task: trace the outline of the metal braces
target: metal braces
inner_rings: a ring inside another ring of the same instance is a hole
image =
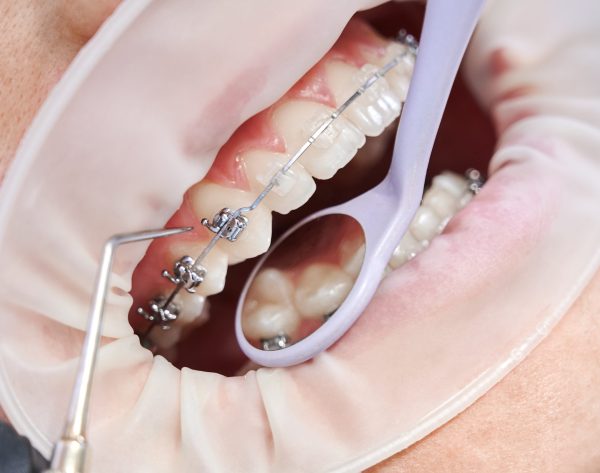
[[[201,224],[206,227],[212,232],[216,234],[220,234],[222,238],[224,238],[231,242],[235,242],[241,233],[247,226],[249,222],[248,218],[242,215],[233,216],[233,212],[228,208],[223,208],[222,210],[213,216],[212,223],[206,218],[201,219]]]
[[[174,262],[173,275],[166,270],[163,269],[162,276],[177,286],[181,284],[184,289],[189,293],[195,293],[198,286],[203,282],[207,272],[205,268],[201,266],[194,266],[195,259],[187,255]]]
[[[285,348],[291,344],[290,338],[285,334],[280,334],[268,339],[260,339],[261,345],[263,350],[268,351],[272,351],[281,349]]]
[[[255,209],[278,184],[280,180],[308,149],[332,124],[347,108],[361,96],[376,82],[407,57],[416,55],[418,51],[418,43],[414,36],[408,34],[404,29],[397,34],[397,40],[406,46],[406,50],[399,54],[375,72],[342,104],[328,116],[304,143],[272,177],[263,190],[250,205],[233,210],[225,208],[213,216],[212,221],[205,217],[200,222],[208,229],[215,234],[195,260],[190,257],[183,262],[183,258],[176,262],[173,276],[165,271],[161,274],[176,285],[168,297],[161,296],[153,299],[149,302],[149,311],[138,307],[137,312],[147,320],[160,324],[164,328],[179,316],[179,310],[172,302],[181,289],[194,290],[202,281],[206,275],[206,269],[199,265],[221,238],[234,243],[249,224],[249,219],[244,215]],[[261,342],[265,350],[285,348],[290,343],[289,338],[285,335],[278,336]],[[146,332],[147,336],[152,327]]]
[[[469,168],[465,173],[465,177],[467,180],[468,186],[468,190],[475,195],[479,193],[485,182],[485,180],[479,170],[473,168]]]

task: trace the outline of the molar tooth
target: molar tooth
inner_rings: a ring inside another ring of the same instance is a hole
[[[335,311],[342,303],[350,291],[354,280],[339,267],[335,265],[326,263],[314,263],[305,268],[299,278],[295,294],[295,304],[301,315],[306,318],[315,318],[319,319]]]
[[[399,267],[416,256],[421,251],[424,249],[424,245],[414,237],[410,231],[407,231],[394,251],[388,265],[394,269]]]
[[[358,277],[364,260],[365,250],[365,243],[358,245],[356,240],[353,241],[343,241],[340,246],[340,257],[342,269],[355,280]]]
[[[291,304],[282,305],[270,303],[262,303],[258,302],[250,305],[249,309],[245,313],[242,321],[244,334],[247,338],[256,340],[272,338],[277,335],[285,334],[293,338],[293,334],[297,330],[300,320],[299,315]]]
[[[442,221],[438,215],[430,208],[426,206],[421,206],[417,211],[410,225],[410,231],[417,240],[425,241],[429,242],[438,233],[442,223]]]
[[[445,190],[457,198],[461,198],[467,190],[468,186],[466,180],[462,177],[454,173],[450,172],[444,172],[438,175],[433,178],[432,183],[432,187],[443,189]]]
[[[247,215],[249,222],[247,227],[235,242],[226,241],[222,239],[216,246],[228,255],[229,264],[234,264],[266,252],[270,244],[272,219],[269,209],[260,205]],[[233,210],[242,207],[250,205],[256,198],[256,193],[229,188],[207,181],[203,181],[190,188],[189,196],[193,210],[198,219],[206,218],[211,219],[218,212],[227,207]],[[210,233],[211,238],[214,233]]]
[[[434,210],[442,220],[446,220],[450,218],[458,211],[459,207],[457,200],[453,195],[443,188],[438,186],[434,186],[427,190],[423,198],[423,204]]]
[[[329,179],[341,168],[347,164],[365,142],[365,137],[356,127],[342,116],[339,116],[315,141],[300,158],[299,163],[314,177],[320,179]],[[333,109],[317,103],[298,100],[288,100],[276,108],[274,112],[273,121],[286,142],[287,149],[290,155],[302,146],[305,142],[332,113]],[[304,123],[304,127],[298,127],[298,123]]]
[[[315,191],[316,185],[311,176],[298,161],[283,175],[279,178],[279,182],[266,197],[264,202],[270,209],[279,213],[285,214],[303,205]],[[252,188],[258,196],[271,179],[289,160],[289,156],[261,151],[251,151],[243,154],[242,158],[244,161],[248,179]]]
[[[283,272],[274,268],[267,268],[260,271],[254,280],[248,294],[248,299],[253,299],[259,302],[282,303],[286,303],[292,300],[294,289],[291,282]]]

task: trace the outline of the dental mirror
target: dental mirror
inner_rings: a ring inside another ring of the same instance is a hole
[[[242,350],[250,359],[263,366],[287,366],[306,361],[330,346],[346,332],[364,310],[378,287],[386,265],[395,247],[405,232],[420,203],[430,154],[455,75],[482,8],[483,0],[428,0],[413,77],[399,125],[390,169],[385,179],[373,189],[341,205],[319,211],[291,228],[261,259],[246,284],[238,303],[236,315],[236,336]],[[354,276],[343,270],[343,248],[353,248],[355,255],[360,262]],[[262,310],[262,326],[257,316]]]

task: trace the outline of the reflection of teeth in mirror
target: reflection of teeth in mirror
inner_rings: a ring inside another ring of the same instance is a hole
[[[347,164],[365,142],[365,136],[341,114],[317,139],[300,158],[299,163],[314,177],[320,179],[329,179],[341,168]],[[273,122],[286,143],[288,151],[293,152],[301,147],[306,140],[332,113],[333,109],[312,101],[296,100],[288,100],[275,108],[273,116]],[[304,126],[297,125],[304,122]]]
[[[291,282],[282,271],[272,268],[267,268],[260,271],[254,280],[248,294],[248,298],[255,300],[259,303],[265,302],[276,303],[287,303],[292,301],[294,289]]]
[[[293,339],[300,322],[300,316],[291,303],[284,304],[266,303],[253,300],[247,300],[244,310],[244,314],[242,320],[242,328],[244,333],[247,338],[257,340],[269,339],[278,335],[286,335]]]
[[[198,294],[206,296],[216,294],[222,291],[224,287],[226,278],[228,261],[227,255],[219,249],[215,248],[206,256],[201,265],[206,269],[206,273],[203,282],[195,289]],[[184,255],[188,255],[195,259],[201,252],[207,243],[201,243],[189,241],[180,241],[169,247],[168,252],[169,258],[175,261]]]
[[[340,260],[342,269],[350,276],[355,279],[360,272],[363,263],[365,252],[365,244],[355,241],[349,241],[343,240],[340,245]]]
[[[297,309],[303,317],[322,320],[323,317],[333,312],[338,308],[352,288],[354,282],[353,278],[346,273],[338,266],[326,263],[315,263],[306,267],[301,274],[297,283],[294,300]]]
[[[222,240],[216,245],[220,249],[228,256],[229,264],[234,264],[266,252],[270,244],[272,217],[268,208],[259,205],[252,213],[251,222],[234,243]],[[251,204],[256,198],[255,193],[226,187],[207,181],[202,181],[191,188],[189,192],[190,198],[195,215],[200,219],[207,217],[210,221],[215,214],[225,207],[236,209]]]
[[[285,214],[302,206],[312,195],[317,187],[311,176],[300,163],[295,163],[285,174],[280,177],[278,183],[264,200],[264,205],[270,209],[279,213]],[[247,177],[251,187],[257,196],[268,185],[270,180],[289,160],[289,156],[281,154],[255,150],[243,154],[242,158],[244,162]]]
[[[399,115],[403,101],[390,89],[385,77],[381,77],[364,94],[351,104],[345,112],[346,118],[350,121],[364,134],[368,136],[377,136]],[[367,63],[360,69],[340,61],[331,61],[327,66],[327,72],[338,106],[355,92],[358,87],[363,83],[376,71],[377,67]]]
[[[202,325],[208,321],[209,317],[208,304],[204,296],[183,291],[178,294],[177,302],[180,312],[177,319],[170,324],[168,330],[162,330],[156,329],[150,333],[148,337],[151,343],[159,349],[164,350],[170,349],[175,345],[193,328]]]

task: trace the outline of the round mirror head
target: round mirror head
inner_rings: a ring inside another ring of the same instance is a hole
[[[340,214],[331,214],[311,220],[287,233],[263,260],[261,265],[255,271],[244,298],[241,313],[242,330],[246,339],[255,347],[264,350],[276,350],[285,348],[305,338],[329,320],[348,296],[361,270],[365,253],[365,236],[361,225],[351,216]]]

